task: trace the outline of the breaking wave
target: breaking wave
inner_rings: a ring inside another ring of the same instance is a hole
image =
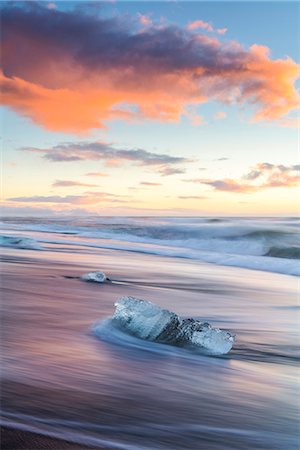
[[[294,247],[285,247],[287,248],[272,246],[264,256],[269,256],[279,258],[296,259],[300,259],[300,247],[292,246]]]
[[[300,220],[296,218],[245,218],[151,217],[100,217],[86,216],[86,217],[51,219],[6,219],[2,224],[2,229],[9,234],[23,232],[29,239],[32,235],[35,240],[41,243],[59,245],[65,244],[96,248],[106,248],[154,254],[165,256],[189,258],[222,265],[227,265],[259,270],[275,272],[292,275],[300,275],[300,268],[297,261],[300,257],[300,251],[299,228]],[[10,237],[4,245],[22,248],[34,248],[37,244],[29,243],[28,239]]]

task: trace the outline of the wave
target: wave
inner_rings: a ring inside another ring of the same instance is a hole
[[[64,244],[95,248],[107,248],[168,256],[194,259],[212,263],[280,273],[291,275],[300,275],[300,269],[297,263],[300,254],[299,231],[300,221],[295,218],[247,218],[159,217],[102,217],[88,216],[79,218],[47,219],[27,219],[22,223],[20,219],[2,222],[2,228],[9,230],[9,235],[20,230],[24,233],[30,232],[33,237],[40,242],[60,245]]]
[[[286,247],[288,248],[272,246],[264,256],[269,256],[279,258],[296,259],[300,259],[300,248],[298,247]]]
[[[180,247],[162,246],[147,244],[126,243],[115,241],[110,242],[104,241],[98,243],[83,241],[50,241],[45,240],[44,242],[49,242],[59,244],[77,245],[83,247],[107,249],[117,250],[156,255],[170,257],[191,259],[214,264],[244,268],[254,270],[264,271],[296,276],[300,276],[300,269],[299,265],[296,261],[283,258],[278,258],[267,256],[262,256],[242,255],[230,253],[206,252],[198,250],[186,249]]]
[[[35,240],[30,238],[18,237],[8,236],[4,235],[0,235],[0,246],[5,247],[9,247],[22,249],[41,250],[42,250],[42,248],[40,244]]]

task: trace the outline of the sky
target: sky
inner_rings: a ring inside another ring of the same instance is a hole
[[[300,6],[298,2],[199,2],[176,1],[129,2],[121,1],[93,2],[18,2],[1,2],[2,38],[1,96],[2,157],[3,163],[2,214],[20,216],[80,214],[119,215],[299,215],[299,106]]]

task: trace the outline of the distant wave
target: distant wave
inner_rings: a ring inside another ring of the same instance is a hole
[[[38,250],[42,250],[42,248],[40,244],[35,240],[30,238],[16,237],[10,236],[0,235],[0,246],[4,247],[8,247],[25,249]]]
[[[300,259],[300,248],[298,247],[286,247],[288,248],[272,246],[264,256],[269,256],[279,258],[296,259]]]
[[[22,231],[27,236],[15,238],[15,241],[8,240],[2,245],[23,248],[37,248],[38,242],[60,245],[64,244],[96,248],[106,248],[185,258],[189,258],[222,265],[226,265],[293,275],[300,275],[300,268],[297,261],[300,257],[299,225],[300,221],[296,218],[243,218],[181,217],[103,217],[88,216],[75,218],[29,219],[6,219],[2,224],[2,228],[10,234]],[[27,240],[31,237],[35,239],[36,244]]]

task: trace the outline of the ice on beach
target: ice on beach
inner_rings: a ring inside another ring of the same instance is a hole
[[[234,343],[235,339],[233,335],[228,332],[215,328],[211,327],[202,332],[194,332],[192,336],[191,341],[194,345],[202,347],[208,350],[212,354],[227,354],[231,349]]]
[[[199,321],[195,319],[182,319],[176,314],[160,307],[148,301],[137,299],[133,297],[123,297],[115,303],[116,309],[113,318],[114,323],[136,337],[152,341],[179,346],[188,346],[200,349],[211,354],[225,354],[229,352],[233,345],[235,338],[231,333],[213,327],[208,323]]]
[[[106,276],[104,272],[97,271],[95,272],[90,272],[85,274],[81,276],[81,279],[85,281],[101,283],[102,283],[109,279]]]
[[[161,308],[147,301],[137,299],[133,297],[123,297],[115,303],[116,309],[113,319],[124,328],[132,334],[143,339],[152,340],[152,341],[159,340],[159,337],[167,331],[177,327],[179,323],[177,315],[167,310]]]

